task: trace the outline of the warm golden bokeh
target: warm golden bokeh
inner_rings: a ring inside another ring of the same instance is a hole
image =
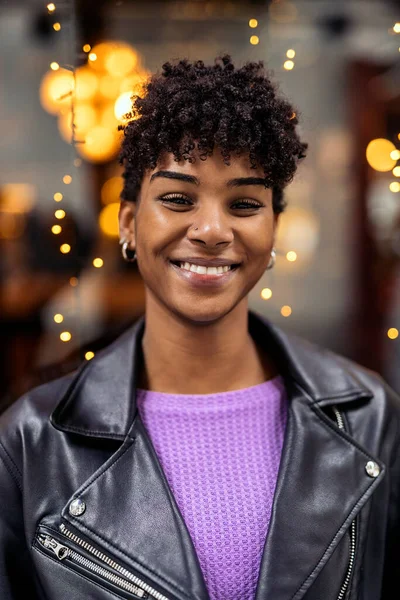
[[[371,141],[368,145],[366,151],[366,157],[369,164],[373,169],[382,172],[386,172],[392,170],[396,164],[396,160],[391,157],[391,153],[397,149],[391,141],[384,138],[378,138]]]
[[[119,238],[119,227],[118,216],[119,212],[120,204],[119,202],[114,202],[106,205],[101,211],[99,217],[99,225],[101,230],[106,236],[114,238]]]

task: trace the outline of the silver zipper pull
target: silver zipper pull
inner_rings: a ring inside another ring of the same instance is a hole
[[[55,553],[59,560],[62,560],[69,556],[71,552],[69,548],[59,543],[53,538],[51,536],[41,534],[39,538],[40,543],[45,547],[51,550]]]

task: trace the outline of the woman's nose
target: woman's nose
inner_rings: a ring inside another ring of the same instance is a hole
[[[207,210],[201,210],[197,212],[188,229],[188,238],[193,241],[200,241],[210,246],[219,244],[220,243],[230,243],[233,239],[233,233],[230,221],[228,216],[223,214],[223,211],[215,207]]]

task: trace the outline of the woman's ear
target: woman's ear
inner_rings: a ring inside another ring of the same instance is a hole
[[[119,231],[120,239],[124,239],[129,242],[129,248],[133,250],[135,249],[135,226],[136,204],[135,202],[122,200],[124,201],[121,201],[118,218],[119,220]]]

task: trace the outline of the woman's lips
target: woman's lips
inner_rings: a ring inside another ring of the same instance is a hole
[[[203,287],[217,287],[223,285],[233,277],[238,269],[238,267],[232,268],[224,273],[216,274],[202,274],[185,269],[181,268],[170,261],[169,264],[177,273],[181,277],[185,280],[193,285]]]

